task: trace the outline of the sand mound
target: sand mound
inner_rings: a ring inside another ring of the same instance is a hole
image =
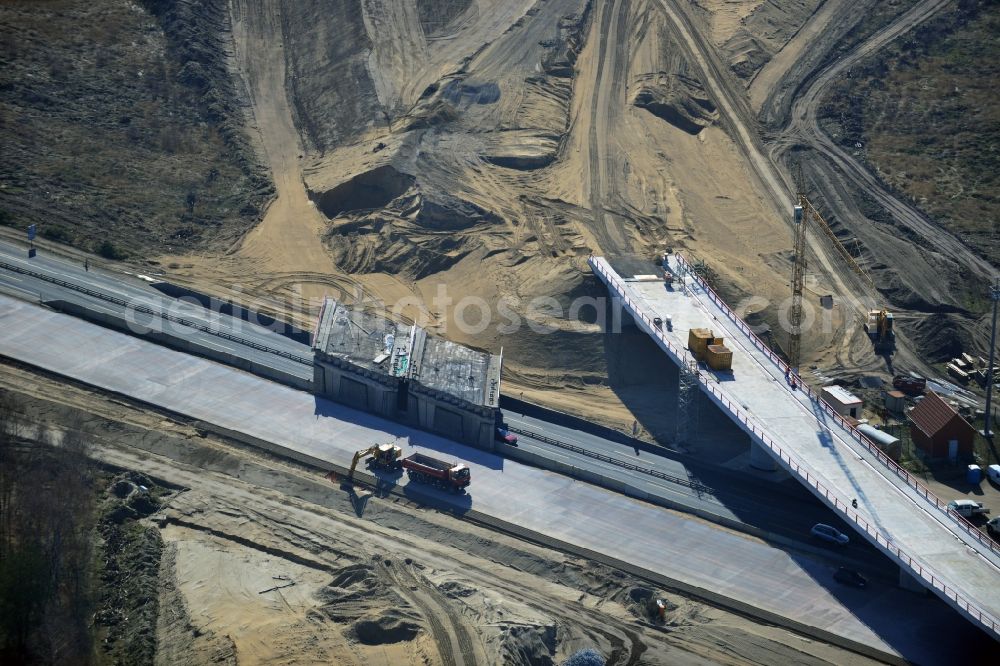
[[[542,168],[552,163],[557,153],[561,136],[544,130],[513,130],[493,135],[490,149],[483,155],[484,159],[495,165],[513,169],[529,170]]]
[[[386,598],[389,593],[388,589],[375,573],[371,566],[359,564],[346,567],[338,572],[327,586],[317,591],[316,596],[321,604],[321,610],[324,615],[335,619],[353,621],[366,616],[372,608],[377,606],[378,600]]]
[[[926,355],[927,360],[934,362],[947,362],[968,348],[968,336],[961,328],[954,315],[950,315],[946,313],[935,313],[918,320],[909,327],[911,335]]]
[[[321,598],[340,601],[350,598],[358,598],[379,588],[380,584],[371,567],[361,564],[342,568],[325,590],[320,593]]]
[[[453,598],[464,598],[472,596],[476,593],[475,589],[457,581],[446,581],[439,586],[438,589],[447,596]]]
[[[450,103],[460,108],[469,106],[473,104],[493,104],[500,100],[501,94],[499,86],[494,82],[489,82],[481,84],[467,83],[452,79],[444,88],[442,94]]]
[[[683,74],[668,74],[662,72],[639,77],[638,86],[632,98],[632,104],[648,111],[689,134],[696,135],[706,127],[717,121],[719,115],[715,105],[698,80]]]
[[[556,627],[552,625],[538,626],[518,624],[502,625],[501,653],[504,657],[503,664],[530,664],[534,666],[549,666],[555,663],[552,657],[555,653],[556,641]]]
[[[347,212],[378,209],[386,206],[405,193],[414,185],[415,179],[410,175],[402,173],[390,165],[384,165],[360,174],[329,190],[321,193],[310,193],[319,208],[327,217],[332,218]]]
[[[396,643],[413,640],[420,633],[421,628],[418,624],[406,619],[392,609],[378,617],[362,619],[354,623],[352,631],[357,640],[366,645],[380,645]]]

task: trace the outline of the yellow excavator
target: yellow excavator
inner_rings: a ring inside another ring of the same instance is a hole
[[[400,459],[402,455],[402,448],[393,444],[380,444],[355,452],[353,457],[348,477],[349,479],[353,478],[354,472],[360,460],[368,456],[372,456],[368,462],[368,466],[383,469],[391,469],[400,465]]]
[[[888,312],[884,309],[879,310],[870,310],[868,314],[868,318],[865,328],[874,346],[876,352],[893,352],[895,345],[895,334],[893,328],[894,318],[892,313]]]

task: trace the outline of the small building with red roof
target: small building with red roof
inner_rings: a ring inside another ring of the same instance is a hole
[[[975,429],[955,409],[934,392],[928,390],[922,400],[909,412],[908,417],[911,423],[910,430],[913,442],[929,458],[938,459],[972,458],[973,452]]]

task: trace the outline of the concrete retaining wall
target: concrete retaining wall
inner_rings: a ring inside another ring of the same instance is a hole
[[[499,402],[501,409],[531,417],[541,419],[554,424],[581,431],[647,451],[661,453],[668,449],[660,445],[656,445],[630,436],[617,430],[604,426],[596,424],[579,417],[501,394]]]
[[[225,300],[210,296],[182,286],[163,281],[150,285],[165,295],[175,298],[189,300],[197,303],[211,311],[227,315],[261,326],[288,338],[306,345],[311,345],[312,337],[311,332],[299,328],[289,323]]]
[[[702,470],[730,478],[742,484],[756,484],[767,488],[769,492],[778,492],[798,500],[806,491],[797,485],[790,488],[783,484],[757,478],[745,472],[714,463],[696,459],[689,455],[667,447],[647,442],[627,435],[616,430],[589,422],[579,417],[521,400],[501,396],[500,403],[505,410],[590,434],[626,445],[635,449],[680,462],[695,471]],[[512,448],[505,447],[504,452]]]

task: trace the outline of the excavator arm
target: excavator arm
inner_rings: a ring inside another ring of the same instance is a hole
[[[361,459],[368,455],[373,454],[377,451],[378,447],[377,446],[373,446],[366,449],[356,451],[353,457],[349,473],[348,478],[352,478],[358,463]]]
[[[365,449],[359,450],[354,454],[347,479],[352,478],[358,464],[362,459],[369,455],[373,457],[373,464],[382,467],[387,467],[395,464],[402,454],[402,449],[398,446],[390,444],[385,444],[381,445],[374,445]]]

